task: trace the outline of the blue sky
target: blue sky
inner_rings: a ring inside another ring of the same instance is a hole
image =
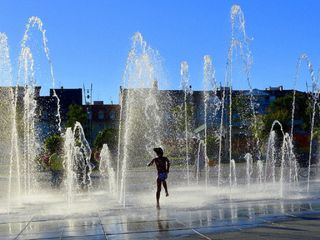
[[[4,32],[8,35],[11,53],[12,63],[16,64],[21,40],[27,20],[30,16],[35,15],[41,18],[47,31],[48,44],[54,66],[56,82],[58,86],[62,85],[67,88],[82,88],[84,83],[87,87],[93,82],[93,100],[100,100],[118,102],[119,88],[127,56],[131,43],[131,38],[136,31],[140,31],[150,46],[159,51],[163,59],[169,88],[178,89],[180,78],[180,61],[188,61],[190,70],[190,82],[194,89],[202,89],[202,80],[203,56],[207,54],[212,56],[219,82],[223,80],[228,47],[230,39],[230,9],[233,4],[239,4],[245,14],[247,34],[255,39],[250,43],[254,61],[252,72],[252,87],[263,89],[269,86],[282,85],[286,88],[292,88],[297,59],[301,53],[307,53],[316,67],[320,64],[319,26],[320,20],[319,8],[320,2],[316,0],[270,0],[266,1],[190,0],[135,0],[112,0],[72,0],[0,0],[0,32]],[[45,76],[37,81],[44,86],[43,94],[47,94],[50,83]],[[247,83],[240,81],[234,81],[234,88],[247,89]],[[45,72],[48,66],[44,61],[39,61],[40,69]],[[301,80],[298,85],[298,89],[305,90],[305,80]]]

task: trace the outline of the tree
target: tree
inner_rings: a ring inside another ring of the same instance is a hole
[[[46,151],[51,155],[52,154],[61,152],[63,145],[63,139],[60,135],[56,134],[54,134],[46,138],[44,143]]]
[[[82,126],[84,126],[87,120],[87,114],[84,109],[83,110],[82,106],[81,106],[73,104],[69,106],[69,110],[67,113],[67,127],[73,127],[75,123],[75,122],[79,122]]]
[[[185,131],[185,110],[185,106],[184,104],[182,105],[178,105],[174,107],[171,109],[172,115],[173,115],[176,122],[177,129],[182,133]],[[188,103],[186,107],[187,109],[187,120],[188,120],[187,124],[189,129],[191,129],[192,125],[193,117],[194,106],[192,104]]]
[[[305,160],[309,153],[312,110],[313,99],[311,95],[297,92],[295,100],[294,126],[293,133],[293,139],[294,151],[296,156],[300,156],[299,161],[301,162]],[[292,105],[293,97],[292,93],[291,93],[277,99],[271,103],[267,110],[267,115],[262,116],[261,120],[262,124],[262,135],[264,139],[267,139],[270,133],[271,128],[272,124],[277,119],[281,124],[284,132],[286,132],[290,134],[291,130],[292,118]],[[282,134],[279,126],[276,124],[273,130],[276,132],[280,140],[278,144],[281,144],[282,140]],[[315,130],[319,127],[318,115],[316,115],[314,124]],[[314,139],[317,137],[317,131],[313,131],[315,132]]]
[[[267,114],[262,118],[263,124],[263,135],[268,137],[273,121],[277,120],[281,123],[285,132],[290,132],[291,128],[292,104],[293,98],[293,94],[288,94],[284,96],[279,98],[278,98],[270,104],[267,110]],[[306,132],[310,131],[311,116],[312,108],[312,100],[305,94],[300,93],[296,93],[295,102],[295,112],[294,116],[295,124],[294,128]],[[279,127],[277,126],[275,130],[279,132]]]
[[[50,170],[52,175],[52,179],[51,182],[53,187],[59,187],[62,182],[63,170],[63,155],[62,151],[63,145],[63,139],[60,135],[56,134],[54,134],[48,137],[47,137],[44,144],[45,144],[46,153],[42,156],[42,166],[45,167],[47,166]]]
[[[253,111],[251,107],[250,96],[246,95],[237,95],[233,97],[232,102],[232,122],[239,126],[241,132],[247,132],[249,129],[251,132],[252,125],[254,121],[253,115]]]
[[[107,128],[102,131],[99,132],[94,142],[94,148],[97,149],[101,149],[103,145],[104,144],[108,144],[108,145],[110,149],[114,149],[117,147],[118,139],[118,130],[116,129]]]
[[[260,148],[257,143],[258,141],[258,136],[257,131],[258,127],[255,121],[255,117],[256,110],[252,108],[255,107],[255,102],[252,100],[250,95],[240,94],[236,94],[238,95],[233,96],[232,103],[232,139],[233,137],[232,146],[232,157],[239,159],[243,156],[248,152],[251,152],[252,154],[256,154],[259,158]]]

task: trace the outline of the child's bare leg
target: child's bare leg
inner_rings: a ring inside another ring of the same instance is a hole
[[[157,190],[156,195],[157,207],[159,210],[160,206],[159,201],[160,197],[161,187],[161,183],[160,179],[157,179]]]
[[[167,190],[167,185],[166,181],[163,181],[163,185],[166,193],[166,196],[169,196],[168,189]]]

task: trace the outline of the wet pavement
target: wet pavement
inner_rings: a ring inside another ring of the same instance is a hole
[[[160,211],[151,206],[145,208],[130,206],[123,208],[119,206],[106,207],[86,213],[68,213],[48,214],[40,208],[29,212],[20,210],[19,214],[0,215],[0,240],[5,239],[320,239],[320,199],[286,201],[279,200],[226,202],[218,204],[214,204],[199,208],[173,208],[164,206]],[[23,206],[27,208],[31,206]]]

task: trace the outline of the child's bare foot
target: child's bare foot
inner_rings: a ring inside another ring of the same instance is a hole
[[[156,207],[159,211],[160,209],[160,205],[158,203]]]

